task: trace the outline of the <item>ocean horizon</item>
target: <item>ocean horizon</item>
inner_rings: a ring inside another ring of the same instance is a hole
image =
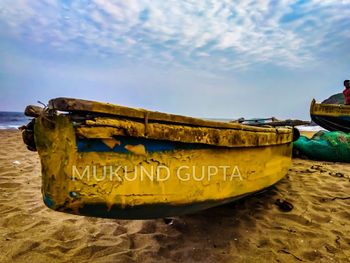
[[[25,125],[32,119],[29,117],[25,116],[23,112],[4,111],[0,111],[0,130],[7,129],[17,129],[23,125]]]

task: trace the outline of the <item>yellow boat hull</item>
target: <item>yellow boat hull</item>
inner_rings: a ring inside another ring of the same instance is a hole
[[[319,125],[324,128],[330,131],[342,131],[348,133],[350,132],[350,105],[332,104],[328,104],[318,103],[313,99],[310,106],[310,115],[312,120]]]
[[[173,216],[191,213],[229,202],[241,197],[264,189],[274,184],[284,177],[291,164],[292,142],[292,130],[280,132],[281,138],[266,137],[267,132],[261,132],[266,140],[248,140],[263,144],[259,146],[246,146],[230,147],[210,144],[168,141],[149,138],[114,134],[106,135],[106,131],[111,132],[108,125],[99,127],[93,126],[89,131],[76,127],[69,115],[56,115],[52,117],[42,116],[35,119],[35,144],[42,163],[42,193],[45,204],[52,209],[68,213],[109,218],[127,218],[140,219]],[[136,126],[128,128],[137,132]],[[236,141],[247,142],[241,138]],[[148,134],[152,134],[152,130],[148,129]],[[200,135],[197,140],[203,140]]]

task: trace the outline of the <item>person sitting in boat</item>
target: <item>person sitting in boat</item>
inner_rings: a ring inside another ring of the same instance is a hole
[[[344,97],[344,101],[345,103],[343,104],[347,105],[350,105],[350,80],[345,80],[344,83],[345,90],[343,91]]]

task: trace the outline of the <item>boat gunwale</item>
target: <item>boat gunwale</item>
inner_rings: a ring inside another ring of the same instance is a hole
[[[81,138],[90,139],[111,139],[117,136],[125,136],[178,142],[189,143],[202,144],[223,147],[256,147],[278,145],[286,143],[291,143],[293,139],[293,132],[278,133],[249,131],[228,129],[222,129],[202,127],[194,127],[184,126],[162,123],[151,123],[145,124],[141,122],[129,120],[98,118],[94,120],[88,120],[83,124],[78,124],[74,125],[76,135]]]
[[[338,104],[326,104],[318,102],[317,103],[315,99],[313,99],[310,106],[310,115],[321,116],[331,116],[335,117],[346,116],[346,115],[350,116],[350,105]]]
[[[58,111],[73,113],[85,113],[102,114],[99,118],[104,116],[112,118],[121,117],[132,119],[142,120],[146,123],[151,122],[158,123],[156,122],[178,125],[213,128],[220,129],[229,129],[246,131],[280,133],[292,133],[292,129],[285,127],[281,128],[261,127],[241,124],[239,123],[221,122],[179,115],[171,114],[155,111],[145,110],[147,109],[134,108],[106,103],[84,100],[60,97],[60,98],[51,99],[48,104],[48,109]]]

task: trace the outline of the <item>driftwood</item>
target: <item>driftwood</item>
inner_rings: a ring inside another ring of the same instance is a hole
[[[28,105],[30,106],[27,106],[24,113],[26,116],[33,117],[37,117],[41,115],[44,109],[42,107],[33,105]]]

